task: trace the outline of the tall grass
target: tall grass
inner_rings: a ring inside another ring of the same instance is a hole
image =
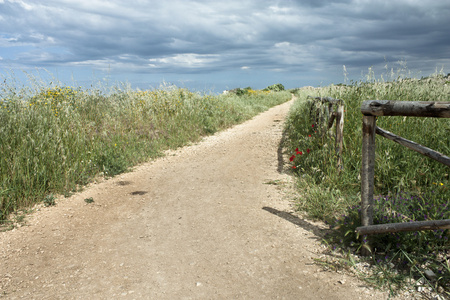
[[[419,79],[399,79],[391,81],[375,80],[371,73],[368,81],[353,82],[348,85],[330,86],[318,89],[298,91],[299,99],[292,108],[286,124],[287,139],[286,150],[291,156],[293,171],[299,176],[298,185],[302,195],[298,202],[299,209],[307,211],[311,217],[321,219],[329,223],[334,230],[328,241],[343,249],[357,249],[362,245],[353,230],[359,225],[361,152],[362,142],[362,115],[360,108],[363,100],[445,101],[449,101],[450,89],[450,78],[440,75]],[[376,141],[375,192],[376,196],[374,224],[410,221],[450,219],[450,195],[449,168],[387,139],[377,136]],[[402,272],[419,275],[429,268],[439,275],[433,284],[445,290],[448,297],[450,290],[450,270],[446,254],[450,248],[449,229],[423,232],[374,235],[371,243],[374,257],[382,254],[384,262],[396,264]],[[426,146],[450,156],[450,119],[410,117],[379,117],[376,125],[398,135]],[[344,131],[343,170],[340,174],[336,166],[337,158],[334,146],[334,139],[321,134],[323,124],[317,124],[310,114],[311,100],[307,99],[307,95],[343,99],[345,103],[345,120]]]
[[[362,131],[362,115],[360,109],[362,101],[372,99],[422,101],[449,101],[450,86],[444,78],[421,80],[402,80],[391,82],[360,82],[346,86],[331,86],[311,91],[305,91],[299,92],[299,99],[293,106],[289,117],[286,123],[286,128],[289,138],[287,148],[293,155],[295,147],[301,150],[311,149],[308,155],[297,156],[293,163],[299,166],[294,170],[302,176],[310,178],[309,182],[321,185],[321,189],[333,189],[336,193],[354,195],[360,190],[360,182]],[[424,192],[430,189],[438,189],[448,190],[449,176],[448,167],[388,140],[377,136],[376,141],[375,193],[381,194],[404,191]],[[396,134],[424,145],[435,150],[448,155],[450,151],[450,141],[447,136],[450,131],[450,120],[435,118],[380,117],[377,121],[377,125]],[[328,96],[345,100],[344,148],[343,155],[344,170],[340,175],[336,165],[336,158],[333,139],[325,138],[320,134],[321,130],[310,116],[311,100],[307,100],[307,95],[324,97]]]
[[[98,175],[111,176],[127,171],[129,167],[159,156],[166,149],[179,147],[222,129],[243,121],[273,106],[289,100],[291,96],[288,92],[270,93],[256,91],[242,96],[232,95],[204,95],[173,86],[163,86],[158,89],[144,91],[115,87],[107,93],[97,89],[85,89],[54,85],[39,86],[34,88],[18,88],[15,84],[9,85],[6,80],[1,84],[0,98],[0,222],[6,219],[9,213],[42,201],[50,194],[69,194],[78,190],[91,181]]]

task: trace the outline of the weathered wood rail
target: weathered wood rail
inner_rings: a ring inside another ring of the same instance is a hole
[[[344,101],[340,99],[336,99],[329,97],[316,97],[308,96],[308,98],[313,99],[315,103],[311,108],[310,113],[310,117],[315,120],[315,124],[327,123],[327,126],[320,126],[323,130],[322,137],[327,133],[331,136],[333,136],[332,128],[335,121],[336,122],[335,139],[335,151],[338,158],[337,166],[340,173],[343,169],[342,154],[343,149],[344,137],[343,131],[344,127]],[[315,114],[313,117],[313,107],[315,110]]]
[[[363,234],[366,235],[382,233],[398,232],[411,231],[434,230],[441,229],[450,229],[450,220],[436,220],[432,221],[422,221],[412,222],[398,223],[380,224],[368,226],[364,230]]]
[[[373,116],[402,116],[425,117],[446,118],[450,118],[450,102],[440,102],[428,101],[424,102],[418,101],[402,101],[380,100],[369,100],[362,102],[361,111],[364,115]]]
[[[445,229],[450,229],[450,220],[426,221],[373,225],[373,203],[374,181],[375,147],[375,134],[378,134],[424,155],[450,167],[450,157],[421,145],[398,136],[390,132],[376,126],[376,118],[380,116],[398,116],[421,117],[450,118],[450,102],[425,102],[403,101],[377,100],[370,100],[362,102],[361,111],[363,114],[363,128],[361,186],[361,226],[355,229],[359,235],[366,235],[390,232],[411,231]]]

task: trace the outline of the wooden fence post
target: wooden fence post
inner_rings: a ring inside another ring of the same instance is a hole
[[[335,146],[338,157],[338,163],[337,163],[339,170],[339,174],[343,169],[343,163],[342,159],[343,143],[344,135],[343,131],[344,123],[344,107],[343,102],[341,102],[338,107],[337,111],[336,122],[336,139]]]
[[[338,159],[337,163],[338,173],[340,174],[343,169],[343,163],[342,159],[344,132],[343,134],[344,120],[344,101],[340,99],[334,99],[330,97],[325,97],[327,98],[307,96],[313,100],[310,109],[310,118],[314,120],[314,124],[317,125],[321,124],[318,130],[323,140],[327,134],[331,137],[333,137],[333,131],[332,127],[335,121],[336,122],[335,151]],[[324,128],[325,120],[327,126]]]
[[[362,159],[361,182],[361,222],[362,226],[368,226],[373,224],[373,204],[374,182],[375,149],[375,139],[376,117],[372,116],[365,116],[363,118],[363,122]],[[363,247],[362,250],[362,255],[370,255],[370,250]]]

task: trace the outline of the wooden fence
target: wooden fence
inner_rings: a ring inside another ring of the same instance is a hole
[[[446,229],[450,229],[450,219],[446,220],[399,223],[373,225],[373,208],[374,176],[375,152],[375,134],[378,134],[450,167],[450,157],[416,143],[403,138],[376,126],[376,118],[382,116],[401,116],[424,117],[450,118],[450,102],[425,102],[403,101],[375,100],[363,101],[361,108],[363,115],[363,128],[361,186],[361,226],[356,228],[356,232],[361,235],[366,235],[390,232]]]
[[[320,130],[324,130],[321,133],[323,138],[326,134],[333,136],[332,126],[336,121],[335,140],[335,148],[336,154],[338,158],[337,165],[339,172],[343,170],[342,156],[344,137],[343,133],[344,123],[344,101],[340,99],[336,99],[328,97],[323,98],[321,97],[313,97],[309,96],[307,97],[314,100],[313,104],[310,109],[310,119],[314,121],[315,124],[327,124],[327,126],[320,126]]]

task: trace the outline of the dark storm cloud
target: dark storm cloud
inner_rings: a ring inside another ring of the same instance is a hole
[[[231,70],[284,70],[291,73],[300,70],[323,70],[345,66],[354,70],[406,59],[410,68],[417,66],[424,67],[424,62],[431,64],[430,70],[439,64],[449,65],[450,37],[447,28],[450,4],[447,0],[425,1],[406,0],[392,1],[345,0],[339,1],[231,1],[149,1],[55,0],[0,0],[0,66],[86,67],[102,69],[111,68],[117,72],[146,73],[207,73]]]

